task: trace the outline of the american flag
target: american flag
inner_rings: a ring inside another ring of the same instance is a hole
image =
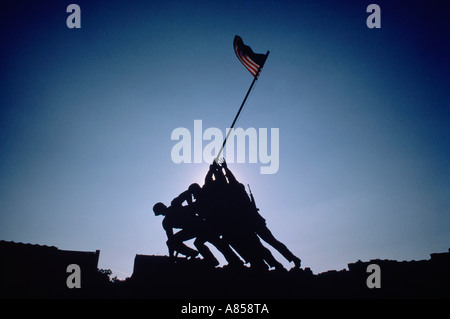
[[[250,47],[244,44],[242,38],[236,35],[234,39],[233,46],[234,44],[234,50],[238,58],[241,62],[254,77],[257,77],[260,69],[264,64],[267,56],[263,54],[255,54]]]

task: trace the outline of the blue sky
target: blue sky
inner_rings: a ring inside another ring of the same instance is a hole
[[[67,29],[66,22],[68,1],[13,1],[1,4],[0,151],[0,239],[54,246],[70,250],[101,250],[99,268],[110,269],[121,278],[131,275],[135,254],[168,254],[160,217],[153,216],[152,207],[158,200],[167,203],[194,182],[202,183],[209,164],[176,164],[171,160],[172,131],[181,126],[193,131],[194,120],[202,120],[203,128],[218,127],[224,132],[231,122],[253,78],[234,55],[232,41],[236,33],[258,53],[271,52],[261,75],[236,126],[244,128],[280,128],[279,171],[273,175],[260,175],[260,163],[229,164],[239,181],[250,185],[262,214],[275,236],[287,245],[315,273],[347,267],[346,263],[374,258],[403,260],[428,259],[430,253],[446,251],[450,246],[450,139],[448,22],[440,2],[377,1],[381,9],[381,29],[368,29],[366,7],[373,2],[342,1],[210,1],[77,1],[81,9],[81,29]],[[290,267],[280,254],[274,252],[275,257]]]

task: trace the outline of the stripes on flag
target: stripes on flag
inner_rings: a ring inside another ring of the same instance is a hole
[[[259,75],[258,73],[260,69],[264,64],[266,59],[266,55],[262,54],[255,54],[249,46],[245,45],[240,37],[236,35],[234,39],[233,46],[234,44],[234,50],[237,56],[240,61],[251,74],[255,77]]]

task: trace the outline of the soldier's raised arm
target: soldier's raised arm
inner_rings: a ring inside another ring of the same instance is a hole
[[[182,206],[182,204],[185,200],[188,204],[188,205],[192,204],[192,196],[190,191],[189,190],[185,190],[187,191],[182,192],[179,196],[173,199],[171,203],[171,206]]]
[[[228,167],[226,162],[223,158],[222,167],[225,171],[225,175],[230,183],[237,183],[237,181],[234,175]]]
[[[213,182],[212,175],[213,177],[214,172],[216,169],[215,165],[218,165],[213,162],[209,167],[209,169],[205,177],[204,184],[207,185]]]

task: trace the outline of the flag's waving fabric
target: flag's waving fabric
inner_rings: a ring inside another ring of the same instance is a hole
[[[238,58],[241,62],[248,70],[253,76],[257,76],[260,69],[264,64],[267,56],[263,54],[258,54],[254,53],[252,49],[248,46],[244,44],[242,38],[236,35],[234,39],[234,44],[233,42],[235,52]]]

